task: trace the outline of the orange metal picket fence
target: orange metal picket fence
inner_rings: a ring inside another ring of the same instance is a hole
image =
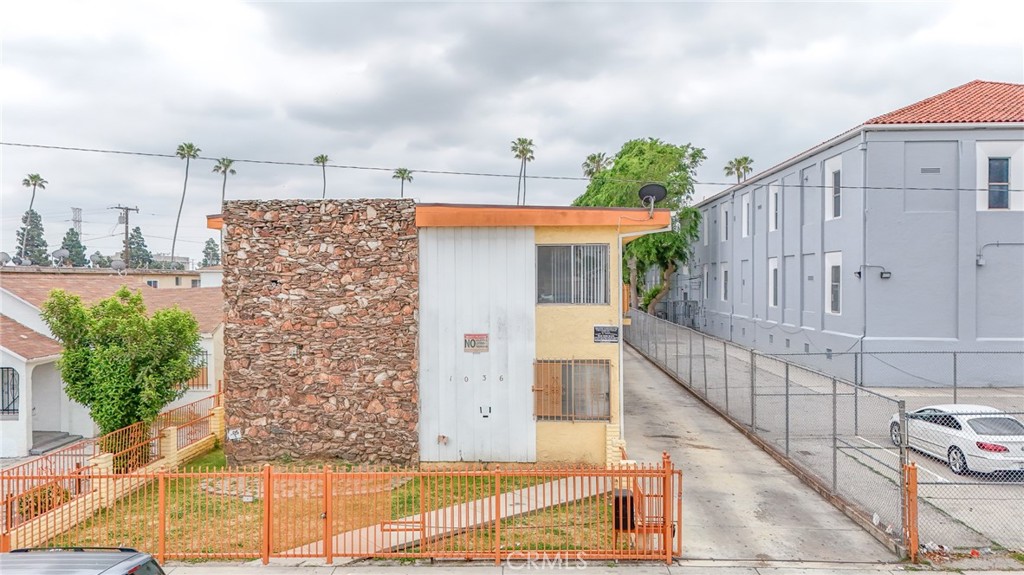
[[[161,432],[172,426],[177,426],[177,448],[182,449],[210,435],[212,410],[220,405],[221,395],[217,394],[160,414],[152,424],[140,422],[99,437],[82,440],[44,455],[0,471],[0,505],[4,506],[0,518],[0,533],[7,532],[47,511],[51,510],[95,491],[94,480],[97,472],[90,466],[96,456],[110,453],[112,471],[119,475],[131,473],[161,458],[160,445]]]
[[[304,468],[270,467],[230,470],[208,470],[91,476],[92,484],[100,499],[94,506],[37,520],[37,528],[46,530],[46,546],[131,546],[154,554],[159,559],[261,558],[264,563],[275,557],[320,557],[330,563],[337,557],[439,558],[561,561],[569,564],[601,559],[671,560],[681,554],[682,475],[665,455],[660,465],[629,464],[613,468],[513,466],[418,470],[399,468]],[[49,475],[36,478],[47,483],[73,480],[68,475]],[[12,545],[11,537],[3,537],[0,544]]]

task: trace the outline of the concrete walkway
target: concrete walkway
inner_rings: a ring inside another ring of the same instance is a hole
[[[681,386],[627,345],[625,353],[625,437],[630,458],[642,461],[657,461],[662,451],[669,451],[675,465],[683,470],[683,558],[690,559],[785,561],[807,561],[868,563],[896,561],[896,557],[879,542],[758,448]]]
[[[389,522],[387,529],[382,523],[336,535],[332,543],[333,549],[370,556],[375,553],[418,546],[424,538],[428,541],[456,534],[473,527],[493,523],[496,517],[496,510],[492,498],[486,498],[427,512],[423,523],[418,513]],[[566,479],[540,484],[501,494],[497,501],[501,519],[505,519],[609,492],[613,488],[611,477],[588,477],[586,478]],[[284,552],[285,555],[323,554],[323,540]]]

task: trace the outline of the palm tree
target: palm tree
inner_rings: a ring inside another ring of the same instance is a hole
[[[236,170],[232,168],[234,160],[225,157],[218,160],[212,171],[223,175],[221,202],[221,213],[223,213],[223,207],[226,196],[226,183],[228,175],[236,175]],[[220,232],[221,262],[223,260],[224,228],[222,224]]]
[[[322,166],[323,174],[323,192],[322,199],[325,199],[326,195],[326,164],[330,161],[329,157],[325,154],[317,155],[313,160],[314,162]]]
[[[583,171],[585,176],[591,179],[599,173],[611,167],[613,162],[612,158],[607,157],[604,152],[589,154],[586,159],[582,164]]]
[[[36,189],[45,189],[47,182],[37,173],[35,174],[28,174],[26,178],[21,182],[23,186],[32,188],[32,193],[28,210],[30,212],[33,210],[34,198],[36,193]],[[20,257],[24,259],[25,244],[25,240],[28,236],[27,232],[21,246]]]
[[[190,142],[179,144],[176,151],[176,156],[186,160],[186,166],[182,197],[180,202],[172,241],[171,258],[171,265],[173,268],[178,229],[182,210],[187,189],[187,184],[190,162],[191,159],[197,158],[201,150]]]
[[[236,170],[232,167],[234,160],[225,157],[218,160],[212,171],[223,175],[221,202],[222,210],[226,195],[225,196],[226,189],[226,184],[228,175],[236,175]]]
[[[404,199],[404,183],[408,181],[409,182],[413,181],[412,173],[409,169],[405,168],[398,168],[394,170],[393,179],[399,179],[401,182],[401,188],[400,197]]]
[[[520,192],[519,191],[521,186],[522,204],[526,205],[526,163],[534,160],[533,148],[534,146],[532,139],[519,137],[511,142],[511,150],[516,158],[520,160],[521,166],[517,189],[517,205],[519,205]]]
[[[726,176],[730,176],[735,175],[739,184],[744,178],[753,171],[752,165],[754,162],[749,156],[742,156],[729,161],[725,167],[724,170]]]

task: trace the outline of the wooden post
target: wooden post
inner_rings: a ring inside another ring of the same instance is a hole
[[[158,479],[158,545],[157,560],[159,564],[164,564],[166,559],[166,519],[167,515],[166,496],[166,476],[164,471],[158,471],[157,475]]]
[[[261,548],[261,554],[262,564],[266,565],[269,564],[271,549],[272,481],[272,468],[270,464],[265,464],[262,471],[263,501],[262,545]]]
[[[325,523],[324,528],[324,550],[326,562],[329,565],[333,564],[333,479],[331,469],[329,465],[325,464],[324,469],[324,486],[323,488],[325,509],[324,514]]]
[[[662,503],[663,529],[662,540],[665,556],[665,561],[667,565],[671,565],[673,560],[672,549],[672,507],[671,503],[672,483],[672,465],[669,454],[663,451],[662,458]]]

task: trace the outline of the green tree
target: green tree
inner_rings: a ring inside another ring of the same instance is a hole
[[[724,168],[725,176],[731,176],[735,175],[738,183],[745,179],[753,170],[752,165],[754,162],[749,156],[742,156],[729,161]]]
[[[221,201],[221,207],[224,204],[226,196],[226,184],[228,175],[236,175],[236,170],[232,168],[234,160],[225,157],[218,160],[212,170],[215,173],[223,174]]]
[[[153,267],[154,262],[152,254],[148,248],[140,227],[136,226],[131,230],[128,240],[128,245],[131,267],[138,268],[149,268]]]
[[[28,210],[30,213],[33,209],[34,201],[37,189],[45,189],[47,182],[38,174],[28,174],[26,178],[23,179],[22,184],[23,186],[32,188],[32,193]],[[20,254],[23,259],[25,256],[26,248],[24,243],[22,242]]]
[[[221,264],[220,253],[220,248],[216,241],[212,238],[209,238],[204,245],[203,254],[203,258],[200,264],[200,267],[205,267],[217,265]]]
[[[393,179],[399,179],[401,183],[400,193],[400,197],[404,199],[404,183],[413,181],[412,173],[409,169],[405,168],[398,168],[394,170]]]
[[[673,210],[673,231],[639,237],[626,245],[623,256],[630,275],[624,279],[630,286],[631,304],[636,307],[641,303],[638,296],[638,279],[650,265],[658,265],[662,271],[662,282],[658,293],[652,297],[648,312],[666,295],[669,287],[668,279],[675,270],[677,262],[688,262],[691,242],[698,236],[699,212],[688,204],[692,196],[695,171],[706,158],[704,150],[688,144],[676,145],[652,138],[627,141],[615,156],[611,167],[595,174],[585,192],[572,203],[577,206],[641,207],[642,203],[637,193],[643,183],[656,182],[664,184],[668,195],[657,205]]]
[[[534,143],[532,139],[519,137],[511,142],[511,149],[515,158],[519,159],[521,165],[517,188],[517,205],[520,205],[520,190],[521,188],[522,204],[526,205],[526,164],[534,160]]]
[[[326,154],[317,155],[313,160],[315,163],[321,165],[322,169],[323,177],[323,190],[322,199],[326,199],[326,164],[330,162],[330,158]]]
[[[17,242],[21,245],[21,261],[27,260],[36,265],[50,265],[50,256],[48,250],[48,245],[44,237],[44,232],[41,217],[38,213],[31,209],[22,216],[22,226],[16,233]]]
[[[114,295],[87,307],[78,296],[55,289],[42,306],[42,318],[64,348],[58,365],[68,396],[89,409],[91,417],[105,434],[141,421],[151,422],[164,406],[183,395],[189,380],[196,376],[202,357],[198,324],[192,314],[176,307],[158,310],[147,316],[141,292],[132,292],[123,285]]]
[[[176,153],[177,158],[186,160],[186,166],[184,180],[183,189],[176,220],[174,232],[172,239],[171,258],[173,262],[176,248],[176,241],[179,225],[187,188],[190,160],[197,158],[201,150],[190,142],[180,144],[177,148]]]
[[[582,164],[583,174],[587,177],[592,179],[597,174],[611,167],[612,159],[608,157],[602,152],[589,154],[586,159]]]
[[[69,253],[68,259],[73,267],[84,267],[88,265],[89,261],[86,255],[86,248],[81,242],[80,234],[73,228],[69,228],[64,237],[61,244],[61,249],[66,249]]]
[[[105,256],[98,250],[88,258],[92,264],[94,268],[109,268],[112,260],[109,256]]]

